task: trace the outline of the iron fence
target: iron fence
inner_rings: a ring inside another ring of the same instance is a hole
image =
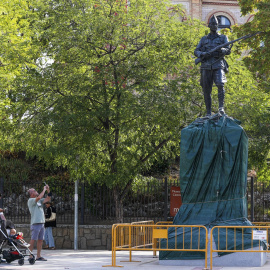
[[[164,216],[168,217],[169,211],[169,188],[174,185],[179,185],[179,183],[165,180],[155,183],[149,183],[136,189],[130,189],[123,200],[123,204],[124,222],[131,222],[149,219],[156,221],[164,220]],[[79,224],[112,224],[116,222],[115,215],[116,209],[112,191],[105,186],[101,186],[94,184],[87,183],[79,183],[78,193],[79,217]],[[27,192],[29,188],[34,188],[40,193],[43,189],[44,183],[27,181],[18,183],[17,182],[5,181],[0,177],[0,191],[3,195],[0,201],[0,207],[4,208],[6,218],[11,220],[15,223],[19,224],[30,223],[30,215],[27,204],[29,197]],[[52,183],[48,183],[53,194],[52,200],[57,212],[57,223],[64,224],[74,224],[74,182],[67,182],[53,181]]]
[[[248,210],[249,216],[251,221],[262,222],[269,222],[270,220],[270,185],[251,179],[252,180],[248,182],[247,194],[248,200]]]
[[[136,189],[130,189],[123,200],[123,210],[124,222],[131,222],[145,220],[153,220],[156,222],[163,220],[173,220],[170,216],[170,190],[171,186],[180,186],[177,181],[174,182],[165,180],[164,181],[149,183]],[[115,204],[112,191],[104,186],[95,185],[81,182],[78,189],[79,207],[79,224],[112,224],[116,222],[115,215]],[[0,201],[0,207],[5,208],[5,217],[18,224],[30,223],[30,214],[27,205],[28,198],[27,189],[34,188],[41,193],[44,183],[27,182],[5,181],[0,177],[0,191],[3,195]],[[74,224],[74,182],[67,182],[53,181],[50,185],[53,194],[52,199],[57,212],[57,222],[60,224]],[[270,188],[263,184],[255,181],[253,186],[250,181],[247,188],[248,208],[248,218],[257,222],[266,222],[270,221]]]

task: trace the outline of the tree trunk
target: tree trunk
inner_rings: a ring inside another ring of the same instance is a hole
[[[123,218],[123,203],[122,198],[120,198],[119,190],[116,188],[114,188],[114,193],[113,191],[114,197],[114,198],[116,210],[115,217],[116,215],[116,223],[123,223],[124,219]]]

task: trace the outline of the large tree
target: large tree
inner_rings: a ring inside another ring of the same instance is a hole
[[[199,21],[191,21],[181,22],[182,11],[180,7],[158,0],[132,0],[127,3],[123,0],[40,0],[16,1],[2,1],[0,20],[1,41],[4,45],[1,49],[1,100],[2,148],[25,150],[29,156],[35,155],[53,164],[66,166],[73,175],[107,184],[113,188],[118,210],[116,214],[120,222],[123,216],[121,205],[122,199],[137,173],[151,165],[157,157],[157,153],[161,150],[164,158],[178,152],[171,149],[178,149],[180,129],[202,112],[202,100],[196,70],[191,68],[193,64],[193,50],[203,30]]]

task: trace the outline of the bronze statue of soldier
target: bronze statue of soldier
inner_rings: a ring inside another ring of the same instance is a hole
[[[231,53],[231,49],[229,45],[221,48],[213,52],[209,52],[218,46],[228,42],[228,38],[224,35],[218,33],[218,22],[217,18],[213,15],[209,22],[210,33],[206,36],[202,37],[199,43],[194,52],[195,56],[201,59],[201,79],[200,83],[203,90],[205,103],[207,112],[206,117],[210,117],[212,112],[212,100],[211,96],[213,84],[214,82],[218,89],[219,113],[221,115],[225,114],[224,107],[224,101],[225,93],[224,84],[227,82],[225,74],[228,70],[228,65],[224,57],[225,55],[229,55]]]

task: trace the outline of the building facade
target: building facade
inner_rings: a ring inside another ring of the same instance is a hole
[[[188,15],[193,19],[199,19],[203,21],[207,24],[212,15],[216,15],[222,28],[228,27],[237,24],[243,24],[251,20],[252,20],[253,15],[241,16],[241,11],[237,0],[217,0],[219,1],[211,0],[170,0],[174,4],[182,4],[185,9],[186,13],[186,17],[181,18],[185,20]]]

